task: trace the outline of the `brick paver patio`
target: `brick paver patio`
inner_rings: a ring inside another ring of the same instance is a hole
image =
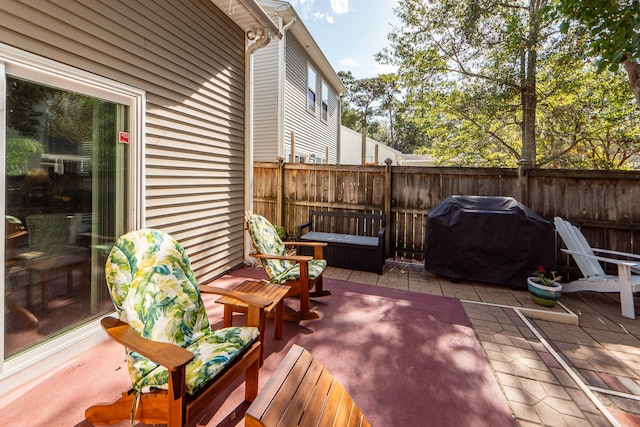
[[[326,274],[330,278],[456,298],[460,299],[517,421],[519,426],[640,426],[640,319],[627,319],[621,316],[619,301],[615,295],[588,292],[562,295],[561,304],[551,309],[535,305],[526,289],[514,290],[504,286],[466,282],[453,283],[447,279],[425,272],[420,264],[387,264],[383,275],[331,268]]]

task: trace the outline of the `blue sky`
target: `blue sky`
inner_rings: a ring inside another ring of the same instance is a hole
[[[374,58],[375,54],[390,44],[386,38],[393,26],[399,23],[392,10],[397,6],[398,0],[289,0],[333,67],[335,71],[351,71],[355,78],[359,79],[395,71],[394,69],[377,63]]]

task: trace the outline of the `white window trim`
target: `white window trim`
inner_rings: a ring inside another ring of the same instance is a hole
[[[143,203],[144,199],[144,140],[146,95],[144,91],[61,63],[26,52],[4,44],[0,43],[0,108],[4,109],[6,98],[6,76],[8,75],[95,97],[109,101],[129,106],[131,121],[129,128],[131,152],[130,161],[129,224],[132,229],[144,227]],[[100,327],[99,319],[88,323],[70,333],[66,333],[4,361],[4,356],[0,358],[0,389],[2,393],[37,378],[71,357],[107,339]],[[6,135],[6,119],[3,113],[0,120],[0,152],[5,157]],[[5,261],[4,245],[0,247],[0,274],[5,278]],[[4,315],[0,321],[0,348],[4,348]],[[0,168],[0,185],[5,186],[5,161]],[[0,298],[0,311],[4,313],[4,298]],[[4,201],[1,206],[2,213],[6,214]],[[0,226],[4,233],[4,220]]]
[[[312,63],[307,63],[307,93],[305,98],[307,111],[315,116],[318,96],[317,95],[317,87],[318,75],[316,69],[310,64]],[[314,104],[313,109],[309,107],[309,91],[313,92],[314,96]],[[311,70],[314,73],[315,79],[314,83],[309,81],[309,75]],[[313,83],[313,86],[310,84]]]
[[[329,86],[325,80],[321,78],[321,100],[320,107],[321,105],[320,113],[320,117],[321,121],[327,123],[329,114]],[[324,108],[325,104],[327,108],[326,117],[324,117]],[[326,90],[326,99],[325,96],[325,88]]]

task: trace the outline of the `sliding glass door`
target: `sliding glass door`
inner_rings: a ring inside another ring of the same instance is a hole
[[[44,72],[41,80],[31,72],[28,79],[17,73],[12,76],[8,67],[5,76],[5,145],[4,202],[5,224],[4,279],[4,361],[14,358],[54,338],[113,310],[106,288],[104,276],[105,257],[116,237],[129,229],[131,193],[130,124],[134,123],[131,104],[109,100],[111,94],[105,90],[103,98],[98,87],[84,92],[80,86],[61,87],[51,83]]]

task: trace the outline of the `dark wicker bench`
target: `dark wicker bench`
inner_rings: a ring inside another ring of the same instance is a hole
[[[330,266],[349,269],[374,272],[381,275],[385,260],[384,248],[385,240],[386,215],[333,211],[310,211],[309,221],[297,227],[297,240],[324,242],[328,244],[324,252],[324,256]],[[314,255],[306,252],[310,248],[299,248],[302,255]]]

